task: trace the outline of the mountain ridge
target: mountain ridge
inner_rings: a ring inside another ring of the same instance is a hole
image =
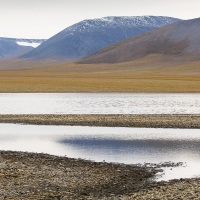
[[[170,56],[174,58],[180,59],[184,57],[192,60],[199,59],[196,57],[200,52],[200,37],[199,39],[200,31],[200,18],[196,18],[196,19],[180,21],[176,23],[171,24],[141,35],[134,38],[129,39],[105,48],[98,52],[79,61],[79,63],[83,63],[87,64],[92,63],[114,63],[131,61],[135,59],[139,59],[149,55],[157,54]]]
[[[128,38],[153,30],[159,27],[164,26],[170,23],[174,23],[181,20],[175,18],[159,16],[152,16],[118,17],[112,16],[114,17],[106,17],[98,19],[84,20],[65,29],[49,39],[37,48],[22,56],[21,58],[44,59],[55,58],[59,59],[74,60],[79,59],[92,54],[105,47]]]

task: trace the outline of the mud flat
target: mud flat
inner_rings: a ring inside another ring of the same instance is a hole
[[[200,129],[200,115],[171,115],[165,114],[167,115],[163,115],[157,114],[159,115],[0,115],[0,123],[20,123],[24,124],[47,125],[71,125],[88,126],[123,127],[136,127],[157,128],[187,128]]]

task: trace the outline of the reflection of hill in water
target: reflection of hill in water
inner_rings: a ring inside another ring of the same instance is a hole
[[[167,154],[188,153],[192,153],[196,154],[200,153],[200,140],[172,140],[158,140],[154,139],[142,140],[125,140],[105,139],[91,139],[80,138],[76,139],[64,139],[60,141],[59,142],[63,144],[73,146],[74,148],[78,148],[80,150],[89,151],[89,154],[98,153],[113,152],[113,154],[131,154],[135,155],[139,153],[140,154],[145,154],[145,156],[143,157],[150,156],[158,156],[160,157],[169,155]],[[144,162],[146,162],[145,159]]]

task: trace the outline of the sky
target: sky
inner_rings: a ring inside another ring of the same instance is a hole
[[[144,15],[165,16],[175,17],[183,19],[191,19],[200,17],[200,0],[0,0],[0,37],[28,38],[43,39],[47,39],[66,28],[80,21],[87,19],[101,18],[107,16],[140,16]]]

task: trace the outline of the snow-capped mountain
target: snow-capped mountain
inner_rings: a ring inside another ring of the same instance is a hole
[[[85,32],[99,30],[99,28],[109,28],[113,27],[130,28],[147,27],[158,28],[165,25],[173,23],[177,21],[177,19],[172,18],[168,17],[164,17],[144,16],[137,16],[135,17],[106,17],[98,19],[90,20],[85,20],[68,28],[64,30],[66,33],[81,32]]]
[[[181,20],[176,18],[157,16],[140,16],[138,17],[106,17],[99,19],[85,20],[78,23],[67,28],[51,38],[42,44],[38,47],[26,54],[22,56],[23,58],[44,59],[53,58],[70,60],[79,59],[94,53],[105,47],[125,39],[127,39],[169,24],[174,23]]]
[[[0,58],[12,58],[17,57],[21,55],[30,51],[36,47],[38,47],[41,43],[45,41],[46,40],[40,39],[27,39],[9,38],[0,38]]]

